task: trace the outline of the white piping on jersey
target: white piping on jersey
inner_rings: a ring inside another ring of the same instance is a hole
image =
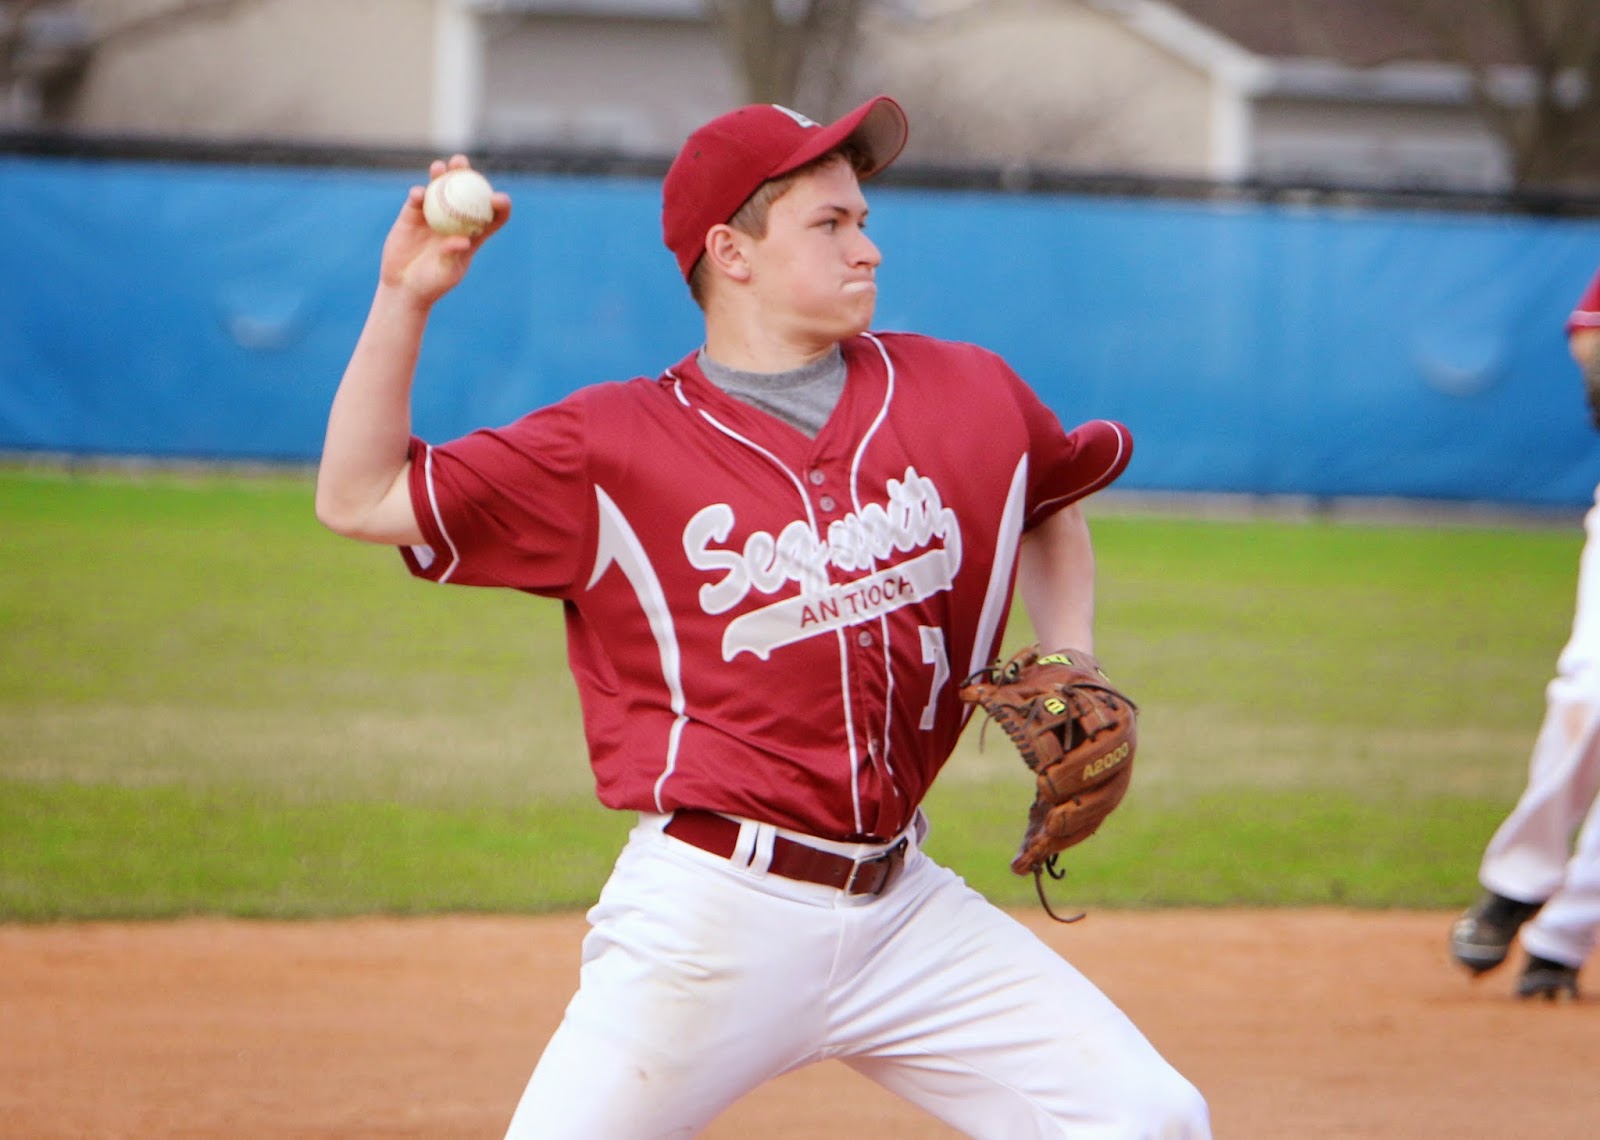
[[[839,650],[841,695],[844,712],[853,818],[858,833],[864,829],[859,780],[861,759],[850,693],[848,645],[843,628],[834,631]],[[674,381],[674,392],[681,404],[694,409],[712,428],[754,451],[769,461],[791,481],[805,510],[807,524],[814,538],[821,542],[821,535],[816,517],[802,480],[775,454],[722,423],[709,412],[692,404],[683,390],[682,379],[669,371]],[[851,494],[855,496],[854,473],[861,453],[858,446],[857,457],[852,465]],[[884,417],[881,412],[868,431],[868,438]]]
[[[860,747],[856,736],[850,682],[849,649],[844,628],[834,630],[840,666],[840,690],[844,712],[849,762],[849,770],[852,811],[856,834],[862,833],[864,829],[859,776],[861,765]]]
[[[995,555],[972,648],[972,656],[965,676],[969,677],[988,664],[988,648],[1003,618],[1013,564],[1021,538],[1024,518],[1028,464],[1028,456],[1024,453],[1015,468],[997,531]],[[970,716],[973,706],[964,702],[961,714],[963,726]]]
[[[427,445],[424,463],[424,472],[429,504],[437,529],[444,538],[450,553],[450,561],[446,569],[434,580],[440,584],[447,583],[460,563],[460,557],[456,545],[446,529],[439,505],[434,482],[433,449],[431,445]]]
[[[850,490],[853,509],[859,517],[864,509],[859,490],[859,473],[866,445],[877,432],[886,418],[895,391],[897,375],[893,361],[882,342],[870,333],[862,333],[863,337],[875,347],[883,361],[886,372],[886,389],[882,405],[861,440],[851,461]],[[879,617],[879,640],[882,648],[883,664],[886,683],[882,737],[882,761],[889,780],[889,787],[898,793],[898,785],[895,781],[891,750],[895,676],[892,666],[892,653],[888,633],[889,629],[888,614]],[[870,568],[876,572],[877,559],[870,559]],[[862,828],[858,813],[858,831]]]
[[[864,433],[851,462],[850,483],[853,506],[858,513],[863,509],[859,497],[859,471],[866,446],[881,426],[887,415],[888,408],[892,400],[896,381],[896,371],[890,356],[878,338],[869,333],[862,333],[863,337],[877,349],[883,361],[886,371],[886,389],[884,399],[879,411]]]
[[[752,449],[775,465],[793,484],[806,511],[807,523],[813,534],[820,542],[820,536],[814,512],[805,492],[802,480],[771,452],[722,424],[704,409],[696,409],[699,415],[716,430]]]
[[[668,739],[664,767],[654,786],[654,799],[658,811],[665,811],[662,794],[665,783],[675,770],[681,737],[687,718],[681,675],[681,651],[665,592],[639,539],[614,501],[599,485],[595,489],[599,517],[595,562],[587,587],[591,590],[614,562],[631,585],[646,617],[658,650],[663,680],[675,718]]]
[[[1051,505],[1067,500],[1079,500],[1107,485],[1114,480],[1120,462],[1128,447],[1128,439],[1125,430],[1113,421],[1097,420],[1090,423],[1105,423],[1112,428],[1118,439],[1118,449],[1112,461],[1103,473],[1083,486],[1068,493],[1042,502],[1035,509],[1035,514],[1044,513]]]

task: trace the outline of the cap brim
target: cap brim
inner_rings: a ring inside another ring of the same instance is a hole
[[[859,176],[867,178],[879,173],[893,162],[905,147],[909,134],[908,120],[903,108],[889,96],[877,96],[858,107],[820,132],[809,136],[806,145],[792,155],[768,177],[777,177],[800,167],[848,141],[860,146],[869,158],[869,165]]]

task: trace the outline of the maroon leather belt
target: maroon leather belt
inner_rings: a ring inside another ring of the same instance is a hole
[[[779,835],[774,838],[769,872],[790,879],[827,886],[851,895],[877,895],[887,888],[902,867],[909,842],[903,837],[885,852],[866,860],[855,860],[847,856],[815,848]],[[665,834],[723,858],[730,858],[736,849],[741,828],[737,821],[712,812],[696,809],[682,809],[675,812],[663,829]]]

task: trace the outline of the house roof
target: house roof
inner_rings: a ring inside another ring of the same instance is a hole
[[[1418,12],[1416,0],[1166,0],[1172,7],[1250,52],[1271,59],[1318,59],[1358,68],[1396,62],[1452,62],[1457,58]],[[1514,62],[1517,58],[1508,26],[1497,18],[1491,5],[1457,3],[1447,6],[1451,30],[1467,38],[1475,58],[1482,62]]]

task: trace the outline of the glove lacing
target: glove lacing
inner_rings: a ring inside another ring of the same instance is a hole
[[[1043,863],[1035,867],[1033,873],[1035,879],[1036,889],[1041,905],[1049,917],[1058,922],[1065,924],[1074,923],[1086,917],[1086,911],[1081,911],[1070,917],[1062,917],[1053,910],[1046,896],[1043,885],[1043,876],[1047,873],[1054,881],[1064,879],[1065,871],[1058,868],[1058,853],[1047,856]]]

